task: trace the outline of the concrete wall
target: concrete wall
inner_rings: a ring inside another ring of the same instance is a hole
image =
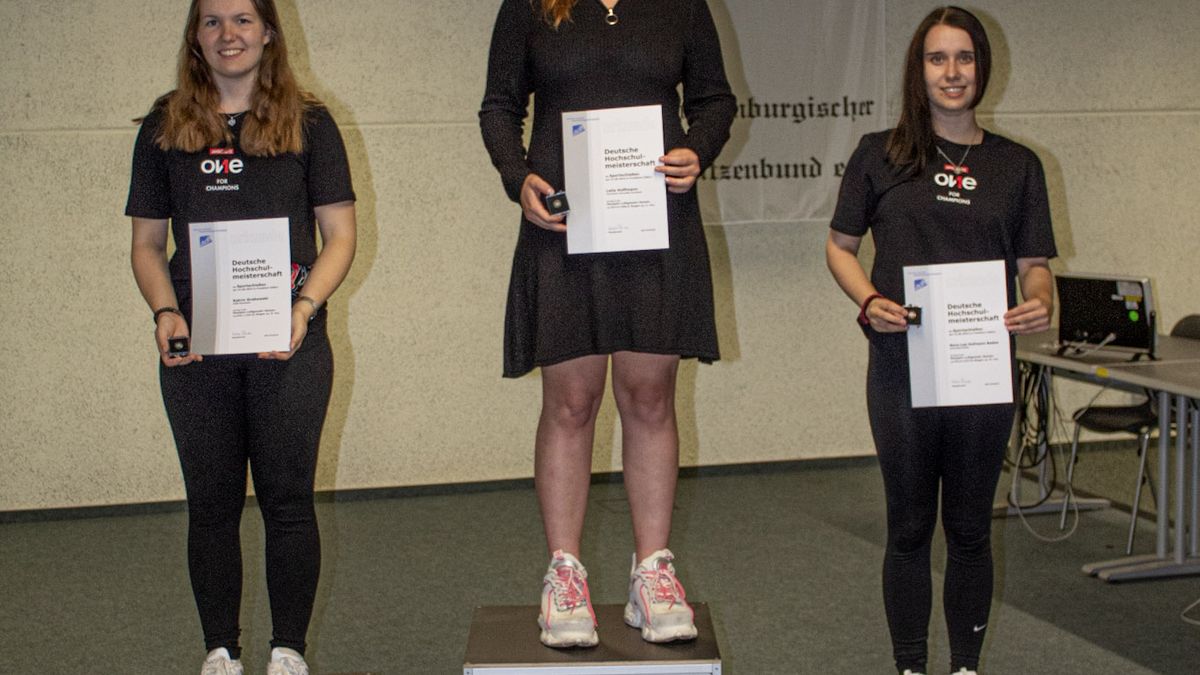
[[[498,1],[472,0],[453,6],[404,0],[282,0],[285,29],[299,74],[334,110],[350,150],[359,202],[360,249],[356,267],[330,306],[338,374],[317,477],[321,490],[446,483],[531,476],[533,433],[541,389],[536,374],[513,382],[499,378],[503,305],[518,212],[504,197],[479,139],[475,115],[483,88],[487,46]],[[0,7],[0,183],[6,189],[0,217],[0,511],[181,499],[178,468],[158,392],[151,320],[128,271],[129,221],[122,216],[135,117],[170,86],[186,3],[144,0],[5,0]],[[1064,269],[1150,273],[1156,280],[1164,325],[1199,308],[1193,225],[1200,161],[1200,48],[1190,36],[1200,32],[1200,5],[1192,0],[1064,0],[1053,3],[985,0],[972,5],[985,15],[999,55],[993,88],[983,107],[989,128],[1036,147],[1047,167]],[[709,228],[724,361],[712,367],[682,366],[679,407],[685,465],[700,465],[870,454],[862,393],[866,346],[852,321],[855,310],[830,281],[823,260],[824,227],[775,224]],[[897,79],[907,38],[930,4],[887,0],[889,74]],[[596,449],[595,470],[619,469],[619,428],[611,400],[603,408]]]

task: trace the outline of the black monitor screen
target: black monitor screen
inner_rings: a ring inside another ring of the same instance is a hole
[[[1155,332],[1149,280],[1144,278],[1070,274],[1063,274],[1055,277],[1059,299],[1059,343],[1083,343],[1149,353],[1153,352]]]

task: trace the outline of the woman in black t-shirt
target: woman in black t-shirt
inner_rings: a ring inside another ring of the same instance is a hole
[[[335,123],[319,102],[298,87],[288,64],[286,46],[273,0],[192,0],[179,59],[177,88],[158,100],[142,122],[135,148],[127,214],[132,217],[132,268],[139,287],[153,314],[163,396],[181,464],[188,501],[188,559],[190,576],[208,652],[201,673],[217,675],[240,674],[239,615],[242,575],[239,525],[246,492],[246,467],[249,462],[265,526],[267,579],[273,626],[268,674],[308,673],[303,656],[319,573],[321,551],[312,495],[317,453],[332,382],[332,355],[325,331],[325,302],[346,276],[355,252],[356,216],[347,158]],[[289,350],[245,355],[205,356],[168,350],[171,338],[188,337],[192,305],[189,224],[221,221],[232,228],[241,220],[287,217],[292,261],[292,298]],[[168,232],[173,236],[176,252],[167,260]],[[323,242],[318,253],[314,236],[318,228]]]
[[[944,603],[950,643],[952,673],[976,672],[991,603],[992,573],[990,534],[992,502],[1013,418],[1013,404],[913,408],[910,393],[903,280],[904,266],[1004,260],[1009,309],[1002,319],[1013,335],[1048,329],[1052,306],[1052,277],[1047,260],[1056,255],[1041,164],[1030,150],[978,127],[974,109],[984,94],[990,70],[990,48],[983,26],[967,10],[944,6],[927,16],[914,35],[907,54],[901,119],[894,130],[865,136],[847,166],[826,249],[828,265],[841,289],[860,307],[859,320],[870,342],[867,390],[869,417],[885,485],[888,531],[883,576],[885,606],[898,672],[919,674],[926,671],[928,625],[931,611],[930,546],[938,515],[939,493],[947,546]],[[870,279],[857,258],[861,239],[870,229],[876,251]],[[1024,301],[1017,303],[1017,283]]]

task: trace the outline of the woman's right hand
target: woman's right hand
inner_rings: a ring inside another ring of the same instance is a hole
[[[155,337],[162,363],[169,368],[188,364],[194,362],[202,361],[202,356],[193,352],[181,357],[168,355],[168,342],[170,338],[183,337],[190,337],[189,328],[186,321],[180,314],[173,312],[164,312],[157,318],[155,333]]]
[[[520,202],[526,219],[541,228],[555,232],[566,232],[566,214],[550,215],[543,204],[543,197],[555,193],[554,188],[538,175],[531,173],[524,180],[520,193]]]
[[[872,328],[878,332],[887,333],[904,332],[907,328],[907,311],[900,305],[884,297],[880,296],[871,300],[866,307],[865,314]]]

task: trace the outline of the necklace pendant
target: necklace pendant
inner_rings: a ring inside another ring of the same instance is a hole
[[[235,127],[237,122],[237,118],[234,116],[230,116],[227,121],[229,127]]]
[[[607,8],[608,12],[604,19],[608,26],[614,26],[618,24],[619,20],[613,9],[614,8]]]

